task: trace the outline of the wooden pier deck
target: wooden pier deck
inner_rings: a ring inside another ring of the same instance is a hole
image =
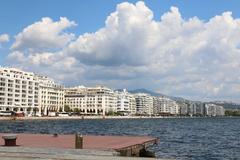
[[[158,140],[156,138],[152,137],[141,136],[137,137],[133,136],[83,136],[83,149],[95,150],[106,151],[116,151],[125,156],[139,156],[140,152],[140,150],[145,148],[150,145],[157,143]],[[34,148],[44,148],[65,149],[75,149],[75,135],[60,135],[56,136],[45,134],[16,134],[17,136],[17,146],[21,147]],[[0,145],[2,146],[4,145],[4,141],[1,137],[0,140]],[[2,135],[7,135],[7,133],[0,133],[0,137],[4,136]]]

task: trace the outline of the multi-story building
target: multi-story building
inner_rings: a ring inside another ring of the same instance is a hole
[[[39,109],[43,115],[53,115],[57,112],[64,109],[64,87],[61,85],[55,82],[51,79],[45,76],[38,76],[39,84]]]
[[[205,112],[205,104],[201,102],[196,102],[197,107],[196,108],[196,116],[204,116]]]
[[[116,112],[117,110],[117,99],[113,90],[103,86],[92,87],[88,87],[80,86],[81,87],[67,88],[65,90],[65,105],[69,106],[71,110],[77,109],[83,114],[93,114],[97,115],[99,114],[104,115],[107,113]]]
[[[179,107],[177,103],[173,100],[170,99],[166,97],[154,97],[154,102],[153,100],[154,108],[154,114],[170,114],[174,115],[179,114]]]
[[[195,115],[196,115],[197,108],[197,104],[195,102],[191,102],[189,106],[188,107],[188,115],[192,116]]]
[[[133,94],[129,94],[128,96],[129,100],[130,114],[133,115],[135,115],[137,113],[136,104],[136,100],[134,95]]]
[[[127,115],[130,114],[130,101],[128,97],[128,94],[125,89],[121,92],[122,91],[116,91],[115,94],[117,98],[117,112],[120,113]]]
[[[182,102],[178,104],[180,109],[180,115],[188,115],[188,105],[190,104],[183,102]]]
[[[223,116],[225,113],[225,109],[221,106],[209,103],[195,102],[189,102],[183,105],[182,103],[180,106],[181,115],[198,116]]]
[[[134,96],[126,91],[126,89],[123,89],[123,91],[117,91],[115,92],[117,99],[117,112],[121,113],[125,115],[132,115],[136,114],[136,101]]]
[[[32,114],[36,114],[39,110],[38,94],[39,92],[39,83],[38,78],[33,74],[35,73],[21,71],[21,70],[13,68],[6,68],[0,67],[0,110],[10,111],[21,112],[26,114],[24,115]]]
[[[142,115],[152,115],[153,113],[153,97],[148,94],[144,93],[138,93],[134,95],[136,100],[136,113]]]
[[[205,111],[206,111],[205,115],[208,116],[224,116],[225,114],[225,109],[221,106],[213,104],[205,104]]]

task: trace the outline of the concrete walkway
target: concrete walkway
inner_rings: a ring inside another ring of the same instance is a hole
[[[1,146],[0,149],[0,159],[3,160],[142,160],[154,160],[154,158],[149,158],[129,157],[119,157],[119,153],[118,153],[114,151],[105,151],[93,150],[83,149],[79,150],[73,149],[68,149],[38,148],[17,147],[5,147]]]

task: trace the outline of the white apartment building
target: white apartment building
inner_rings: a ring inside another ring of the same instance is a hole
[[[205,115],[208,116],[224,116],[225,114],[225,109],[221,106],[213,104],[205,104]]]
[[[55,82],[54,81],[54,80],[49,78],[45,76],[39,76],[38,74],[39,86],[39,109],[42,115],[53,115],[60,110],[63,110],[64,108],[64,87],[61,85]]]
[[[135,115],[137,113],[136,102],[135,96],[132,94],[130,94],[128,95],[129,101],[130,113],[131,115]]]
[[[55,113],[61,110],[64,110],[64,87],[61,85],[55,82],[51,79],[45,76],[38,76],[39,84],[39,109],[42,115],[55,115]]]
[[[21,71],[21,70],[13,68],[6,68],[0,67],[0,110],[8,111],[12,111],[25,113],[25,115],[32,114],[36,114],[39,110],[38,94],[39,92],[39,83],[38,78],[33,74],[35,73]]]
[[[136,100],[134,96],[132,94],[128,93],[126,89],[123,89],[123,91],[117,91],[115,92],[117,99],[117,112],[124,113],[122,114],[128,115],[132,115],[136,114]]]
[[[172,114],[174,115],[179,114],[179,107],[177,103],[175,103],[177,102],[166,97],[154,97],[154,114]]]
[[[66,88],[65,91],[65,105],[69,106],[71,110],[77,109],[83,114],[105,115],[106,113],[115,112],[117,111],[117,99],[115,95],[114,91],[104,86],[90,87],[79,86],[79,87],[70,88]]]
[[[136,93],[138,94],[134,94],[136,101],[136,112],[137,114],[146,115],[152,115],[153,113],[153,97],[148,94],[144,93]]]

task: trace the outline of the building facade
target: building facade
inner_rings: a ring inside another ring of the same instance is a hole
[[[159,115],[175,115],[179,114],[179,107],[177,103],[173,100],[170,99],[166,97],[154,97],[154,103],[153,101],[154,107],[154,114]]]
[[[123,89],[123,91],[116,91],[115,94],[117,98],[117,112],[122,113],[124,115],[132,115],[136,114],[136,100],[134,96],[128,92],[127,91],[126,89]]]
[[[39,93],[39,82],[37,76],[34,75],[34,73],[21,71],[21,70],[13,68],[6,68],[0,67],[0,110],[6,111],[10,111],[21,112],[25,114],[26,115],[32,114],[36,114],[39,110],[39,103],[38,99]]]
[[[223,116],[225,115],[225,111],[224,107],[210,103],[194,102],[193,100],[192,102],[184,103],[184,106],[182,103],[180,106],[181,115],[194,116]]]
[[[45,76],[38,76],[39,86],[39,96],[38,102],[39,100],[39,106],[40,114],[45,115],[52,115],[54,116],[56,112],[58,112],[64,109],[64,87],[61,85],[55,82],[51,79]]]
[[[137,111],[136,106],[136,100],[134,95],[133,94],[129,94],[128,96],[129,100],[130,114],[132,115],[136,115]]]
[[[142,115],[153,115],[153,97],[148,94],[142,93],[136,93],[138,94],[134,94],[136,101],[136,113]]]
[[[115,95],[114,91],[106,87],[102,86],[93,87],[89,87],[79,86],[81,87],[67,88],[65,90],[65,105],[67,105],[72,110],[78,110],[83,114],[104,115],[110,113],[118,112],[117,111],[117,98]]]
[[[208,116],[214,116],[212,117],[217,116],[224,116],[225,114],[225,109],[221,106],[213,104],[205,104],[205,112],[206,110],[205,115]]]

